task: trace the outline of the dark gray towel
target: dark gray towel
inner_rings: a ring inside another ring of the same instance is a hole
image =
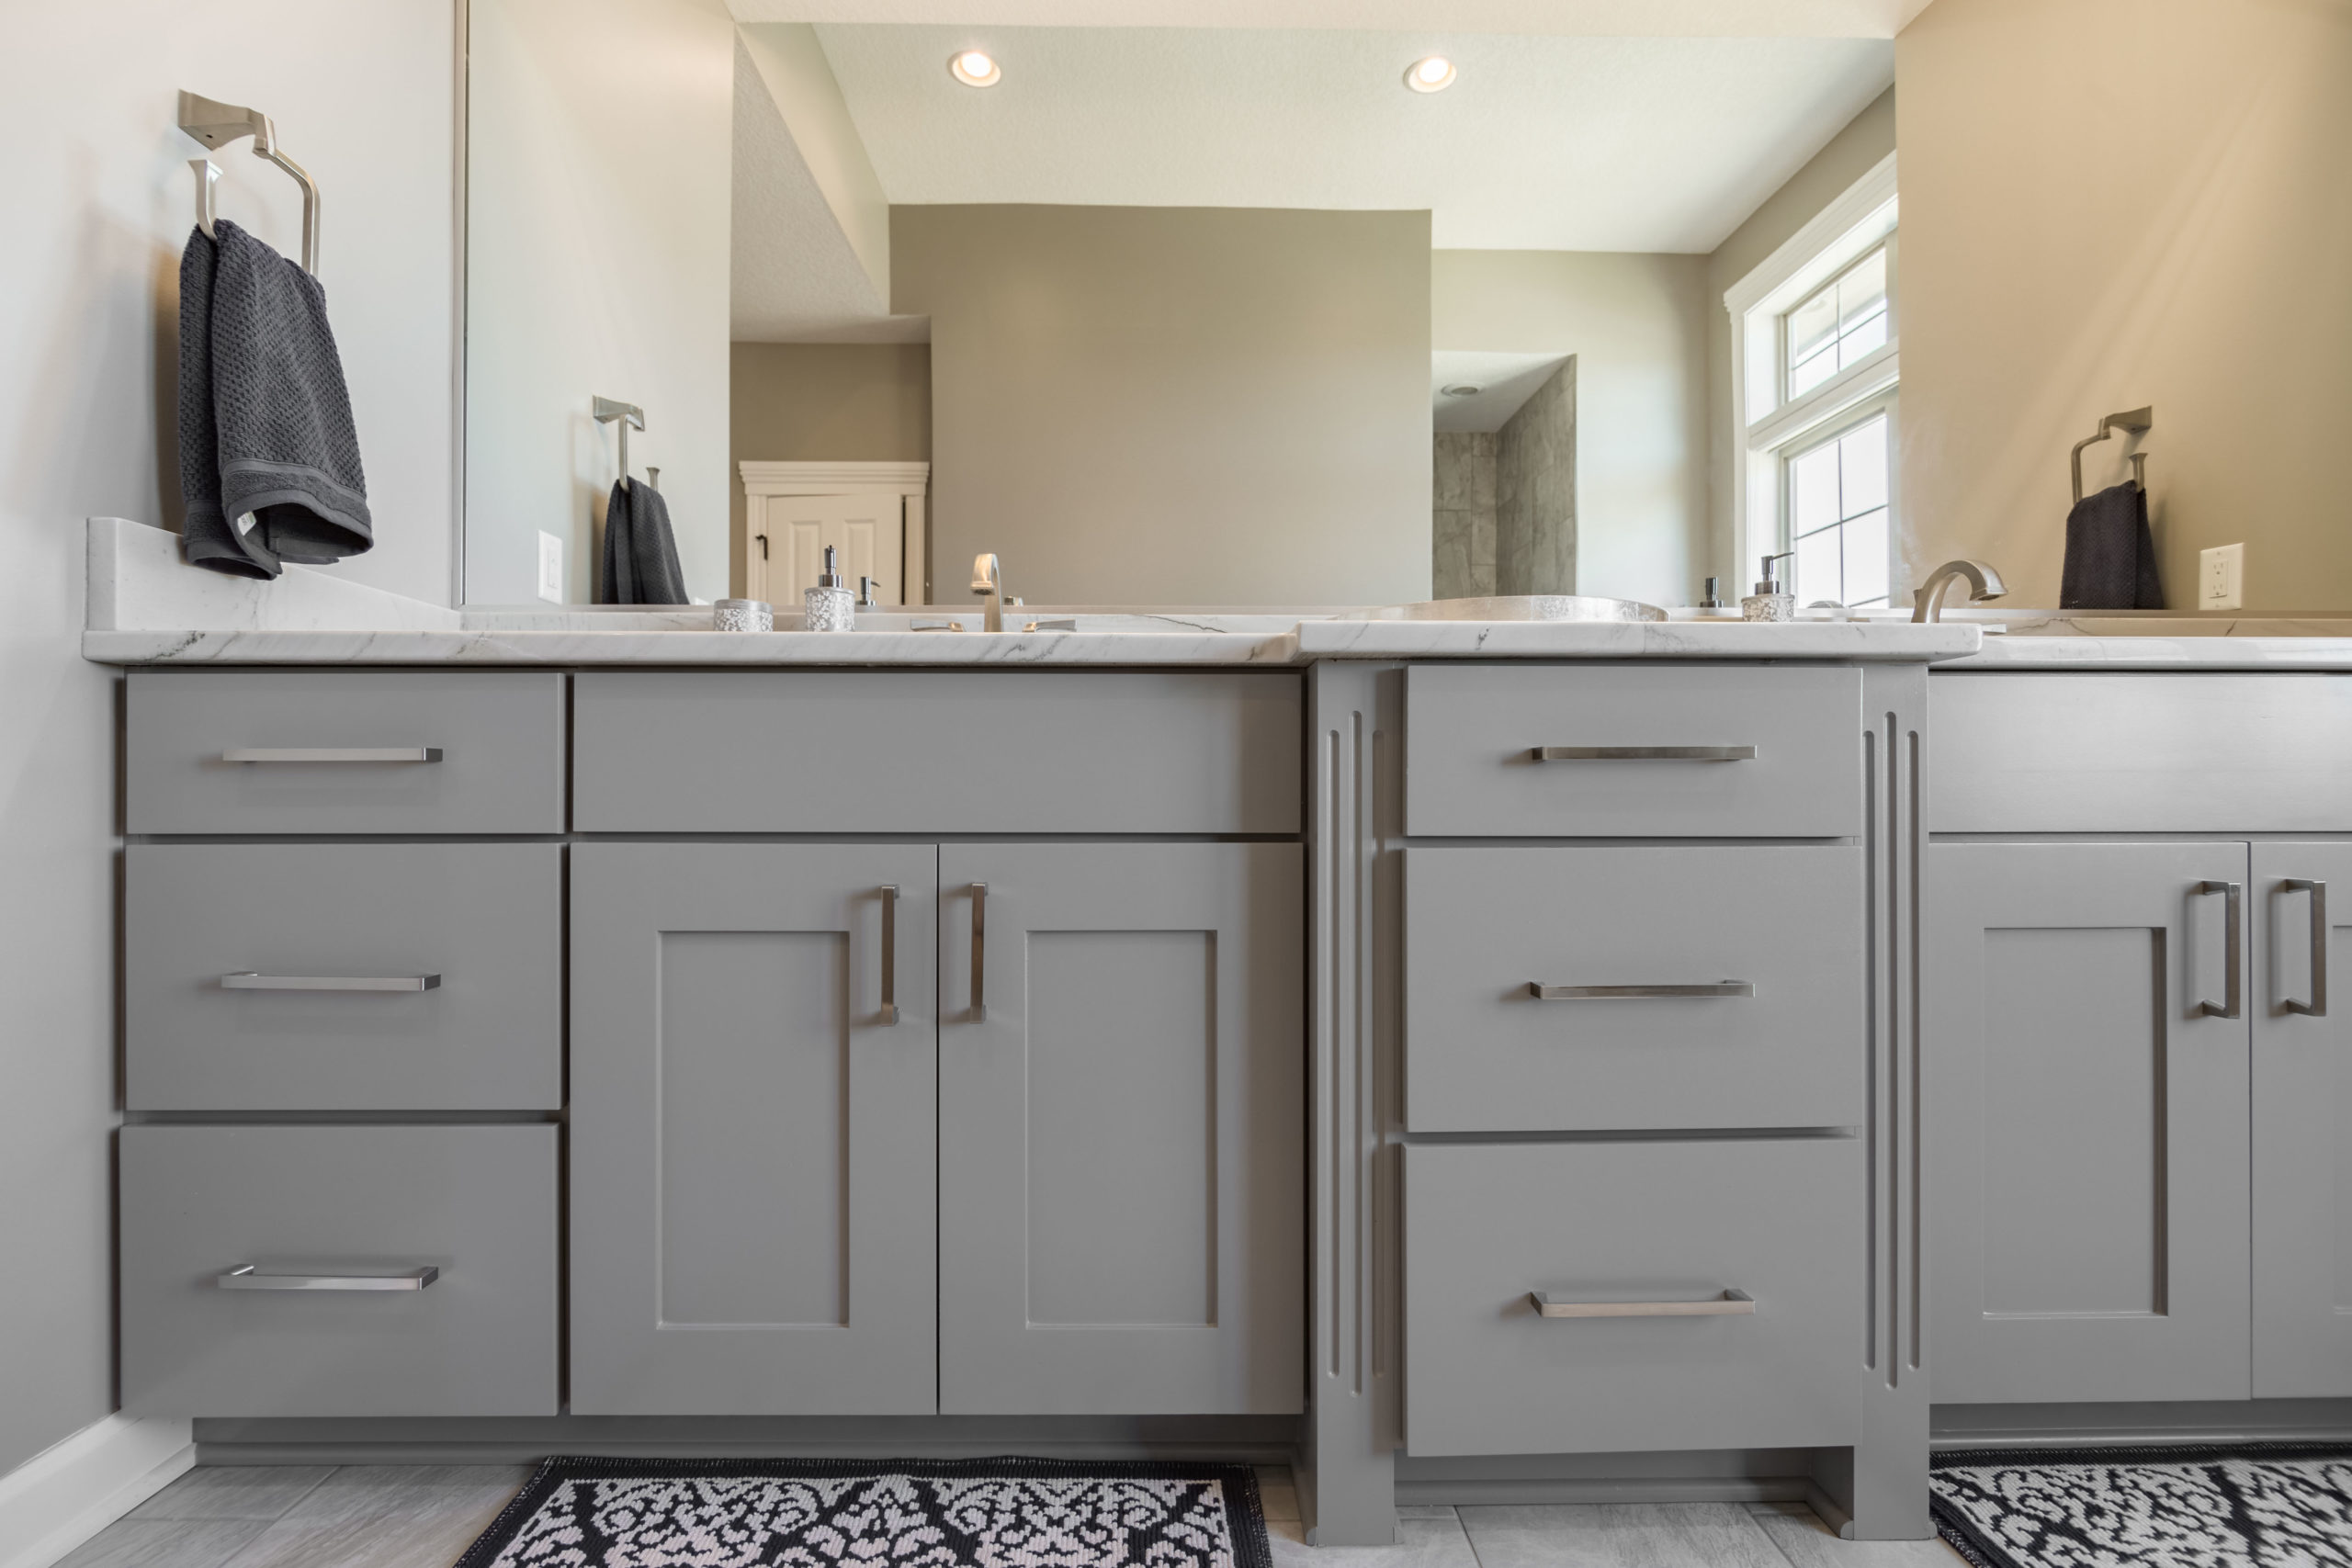
[[[687,603],[682,570],[665,504],[659,492],[644,481],[616,482],[607,501],[598,603],[612,604],[683,604]]]
[[[183,486],[187,501],[187,553],[193,563],[243,575],[276,577],[280,560],[324,564],[371,548],[372,532],[356,433],[320,282],[232,222],[220,220],[211,240],[194,230],[183,257],[181,409]]]
[[[2165,607],[2144,495],[2138,484],[2128,480],[2076,502],[2068,517],[2059,605],[2063,609],[2161,609]]]

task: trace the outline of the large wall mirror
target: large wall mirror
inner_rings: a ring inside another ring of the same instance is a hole
[[[2352,10],[2293,0],[1952,0],[1731,6],[1672,37],[1628,34],[1623,6],[1524,6],[1525,32],[1295,28],[1277,0],[1260,28],[812,23],[782,0],[471,0],[468,7],[465,599],[478,605],[609,601],[608,513],[650,489],[675,537],[682,598],[797,601],[826,547],[884,604],[966,603],[973,557],[998,555],[1005,590],[1034,604],[1305,608],[1535,592],[1605,594],[1673,606],[1746,592],[1763,556],[1781,556],[1800,600],[1897,613],[1929,570],[1961,556],[1996,563],[2016,604],[2055,608],[2069,584],[2068,531],[2145,511],[2157,604],[2352,612],[2352,491],[2339,478],[2352,374]],[[2091,591],[2135,604],[2151,591],[2131,574]],[[1704,30],[1736,11],[1745,37]]]

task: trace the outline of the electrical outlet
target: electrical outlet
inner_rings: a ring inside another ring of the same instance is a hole
[[[2244,544],[2238,543],[2200,550],[2198,607],[2201,610],[2233,610],[2243,607]]]
[[[560,604],[564,601],[563,541],[557,536],[542,531],[538,535],[537,596],[543,600]]]

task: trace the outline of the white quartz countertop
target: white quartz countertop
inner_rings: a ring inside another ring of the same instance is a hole
[[[326,571],[293,567],[269,583],[194,570],[181,561],[175,535],[122,519],[90,520],[88,613],[83,651],[93,661],[127,665],[945,666],[1284,666],[1325,659],[1549,658],[1937,661],[1975,653],[1983,638],[1976,626],[1830,622],[1758,626],[1727,620],[1645,623],[1486,623],[1344,618],[1347,612],[1100,612],[1008,606],[1007,626],[1065,619],[1076,628],[982,633],[978,607],[925,607],[869,616],[870,628],[840,634],[714,632],[708,608],[623,611],[582,607],[454,610],[373,589]]]

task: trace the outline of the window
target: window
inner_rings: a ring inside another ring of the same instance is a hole
[[[1724,296],[1734,326],[1734,415],[1745,446],[1734,478],[1741,581],[1762,556],[1793,551],[1792,591],[1801,605],[1829,602],[1854,607],[1891,607],[1905,583],[1894,536],[1894,460],[1899,417],[1899,243],[1894,158],[1892,154]]]

